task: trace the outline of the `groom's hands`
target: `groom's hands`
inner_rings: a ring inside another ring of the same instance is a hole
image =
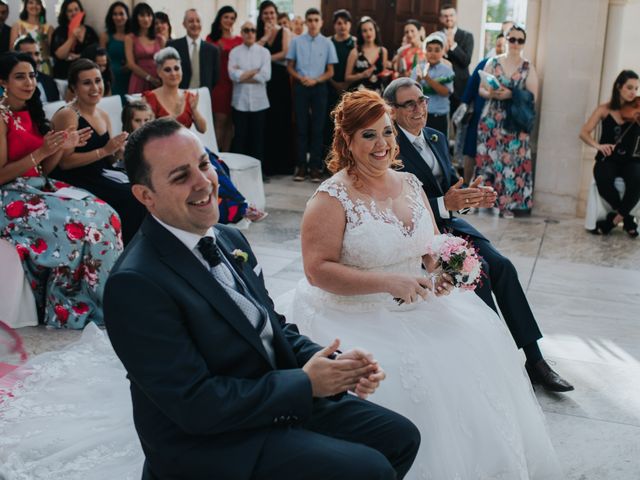
[[[314,354],[302,368],[309,378],[312,386],[312,393],[314,397],[329,397],[350,390],[362,398],[364,398],[375,390],[380,382],[384,377],[384,373],[370,354],[361,350],[353,350],[338,356],[334,359],[328,358],[338,351],[340,341],[336,338],[331,344]]]

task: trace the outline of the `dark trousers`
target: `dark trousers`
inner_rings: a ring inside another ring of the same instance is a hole
[[[443,133],[446,139],[448,136],[448,114],[433,114],[429,113],[427,119],[426,125],[429,127],[439,131]]]
[[[516,269],[509,259],[502,255],[487,239],[470,235],[470,239],[483,259],[483,272],[487,275],[482,277],[482,283],[474,292],[491,308],[498,313],[492,294],[494,295],[506,324],[518,348],[531,344],[541,338],[542,334],[538,326],[523,289],[519,281]],[[454,235],[464,237],[469,237],[467,233],[451,228],[451,223],[447,221],[437,226],[441,229],[445,228]],[[457,217],[456,222],[465,222]]]
[[[416,427],[410,421],[398,414],[374,404],[346,394],[340,401],[317,400],[310,420],[300,427],[273,428],[265,441],[262,452],[252,476],[253,480],[292,479],[300,480],[333,479],[367,480],[403,478],[411,467],[420,443],[420,435]]]
[[[628,216],[630,212],[640,200],[640,162],[636,161],[614,160],[604,160],[595,162],[594,171],[594,177],[600,196],[617,212],[624,216]],[[616,177],[620,177],[624,180],[625,186],[625,190],[622,200],[614,184]]]
[[[234,124],[234,136],[231,148],[232,152],[248,155],[254,157],[262,162],[264,157],[264,137],[266,113],[268,109],[254,112],[246,112],[232,109],[232,116]]]
[[[320,170],[323,168],[322,158],[323,136],[327,106],[327,83],[321,83],[311,87],[306,87],[296,82],[294,89],[294,104],[296,119],[298,146],[297,159],[297,167],[307,168],[307,152],[309,155],[309,168]]]

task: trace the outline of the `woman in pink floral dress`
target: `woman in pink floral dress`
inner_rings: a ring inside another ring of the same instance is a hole
[[[11,53],[0,56],[0,84],[5,90],[6,95],[0,105],[0,238],[15,245],[34,293],[40,320],[51,327],[82,328],[90,321],[103,324],[102,295],[107,277],[122,249],[119,219],[114,210],[102,201],[83,190],[72,188],[61,190],[69,185],[48,178],[47,174],[56,166],[65,150],[71,150],[87,141],[90,130],[50,132],[37,91],[34,61],[27,55]]]
[[[491,58],[483,70],[495,76],[500,84],[499,88],[493,89],[483,82],[479,88],[479,94],[487,100],[478,127],[478,138],[475,175],[482,175],[486,185],[492,186],[498,194],[497,203],[501,216],[513,217],[515,213],[529,213],[532,207],[533,179],[530,140],[529,133],[522,131],[513,131],[505,129],[507,110],[507,103],[511,98],[515,89],[525,89],[537,97],[538,81],[535,69],[531,63],[522,57],[522,53],[526,39],[526,33],[522,27],[516,25],[507,32],[508,53]]]

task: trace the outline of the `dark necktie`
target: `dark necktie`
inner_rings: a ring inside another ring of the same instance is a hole
[[[204,237],[199,240],[197,247],[205,260],[211,268],[213,268],[220,264],[222,260],[220,252],[213,237]]]

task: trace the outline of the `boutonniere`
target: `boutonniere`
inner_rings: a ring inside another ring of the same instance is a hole
[[[437,142],[438,140],[438,135],[436,134],[432,134],[430,138],[431,142]]]
[[[232,251],[232,253],[233,257],[240,266],[248,261],[249,258],[248,253],[240,249],[236,249]]]

